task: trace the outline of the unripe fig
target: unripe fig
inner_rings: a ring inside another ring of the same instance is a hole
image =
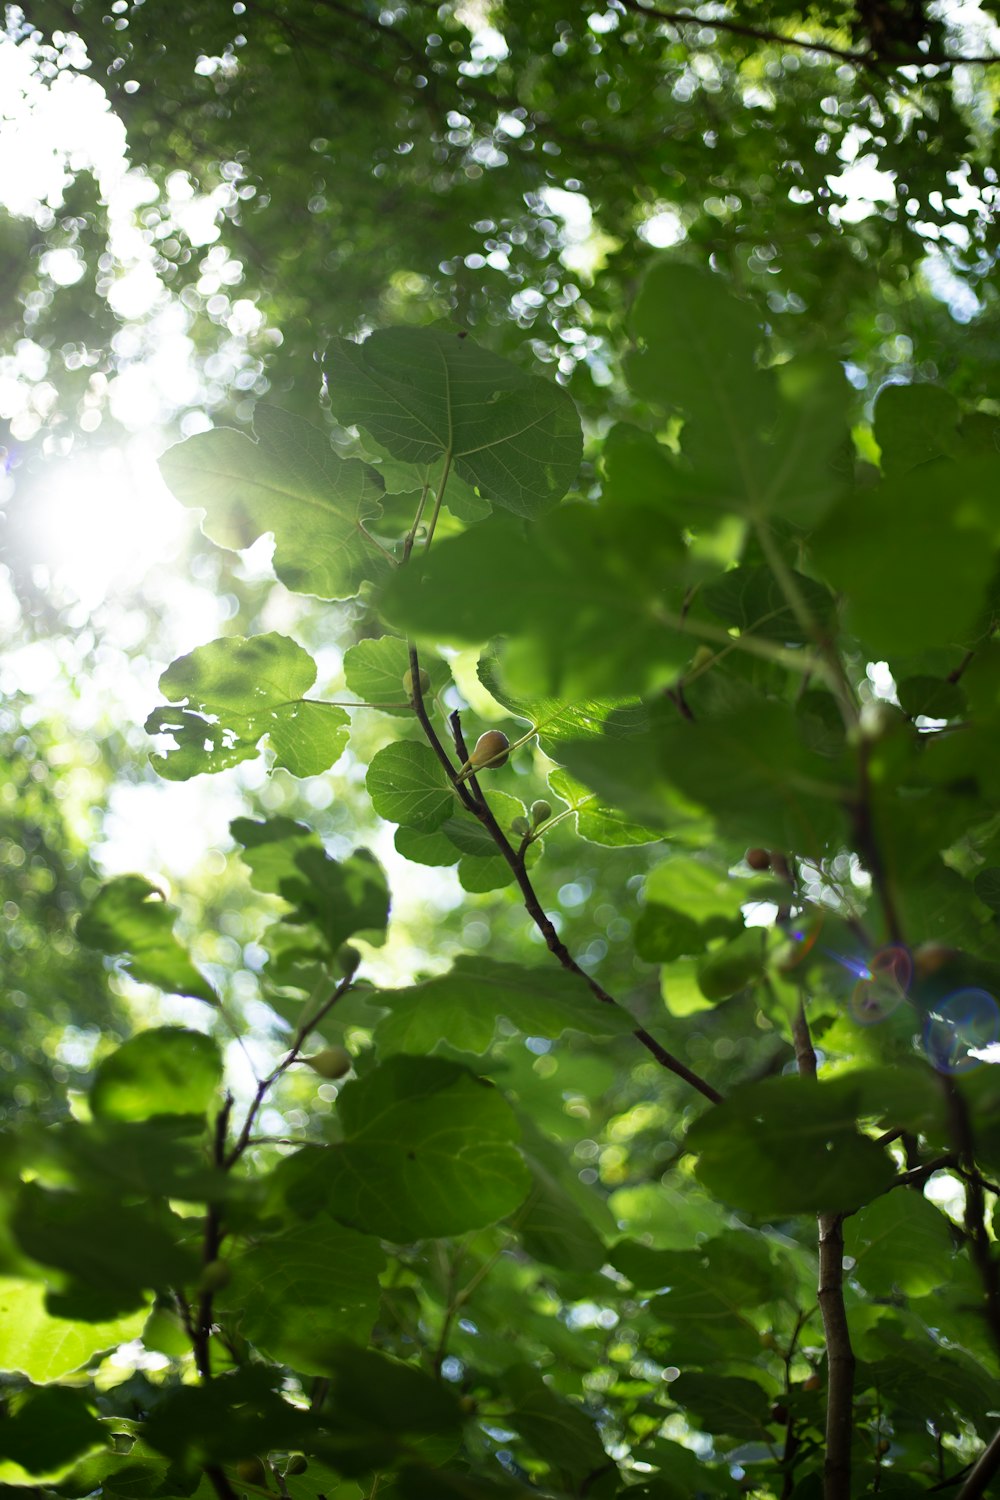
[[[250,1457],[237,1462],[236,1471],[239,1478],[247,1483],[266,1488],[266,1472],[263,1462],[257,1457]]]
[[[769,869],[771,864],[771,857],[768,850],[758,847],[754,847],[747,850],[745,854],[745,861],[754,871],[763,871]]]
[[[876,1446],[876,1450],[879,1456],[884,1456],[890,1451],[891,1445],[890,1441],[884,1438],[879,1440]]]
[[[349,1072],[353,1064],[350,1054],[342,1046],[332,1046],[323,1049],[310,1057],[303,1059],[312,1069],[325,1079],[332,1080],[339,1079]]]
[[[789,1416],[789,1409],[784,1405],[776,1402],[770,1409],[770,1421],[783,1425],[787,1423]]]
[[[203,1293],[210,1293],[221,1290],[228,1285],[231,1279],[231,1270],[228,1263],[218,1258],[204,1265],[198,1283],[198,1290]]]
[[[533,802],[530,809],[530,817],[533,826],[537,827],[551,818],[552,814],[551,804],[542,798]]]
[[[474,770],[486,767],[497,768],[505,764],[508,758],[509,744],[508,738],[503,732],[496,730],[489,730],[480,736],[469,758],[469,765]]]
[[[819,1374],[813,1373],[802,1382],[802,1389],[805,1391],[811,1391],[820,1390],[822,1383]]]
[[[428,672],[420,667],[418,679],[421,697],[430,690],[431,682]],[[414,694],[414,687],[412,671],[408,668],[403,678],[403,687],[408,697],[412,698]]]
[[[531,832],[531,827],[527,819],[522,816],[516,816],[511,823],[511,832],[520,837],[526,836]]]
[[[960,956],[958,950],[936,942],[926,942],[918,946],[913,955],[914,968],[919,979],[925,979],[938,972]]]
[[[691,666],[691,671],[696,671],[702,668],[713,659],[715,654],[714,650],[706,645],[701,645],[697,649],[692,659]]]
[[[289,1455],[286,1463],[284,1472],[286,1476],[292,1476],[304,1473],[308,1468],[308,1462],[304,1455],[298,1453],[294,1453]]]
[[[352,945],[345,942],[337,949],[336,961],[344,977],[349,978],[354,974],[362,961],[362,957],[359,951]]]

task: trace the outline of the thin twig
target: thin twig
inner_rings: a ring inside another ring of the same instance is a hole
[[[985,1319],[994,1344],[1000,1355],[1000,1277],[985,1216],[984,1184],[975,1169],[975,1145],[968,1105],[955,1079],[942,1073],[941,1078],[946,1097],[952,1141],[966,1186],[964,1224],[971,1259],[982,1286]]]
[[[978,1500],[986,1491],[987,1487],[992,1479],[1000,1469],[1000,1430],[998,1430],[984,1451],[977,1460],[957,1496],[955,1500]],[[939,1489],[944,1486],[934,1486]]]
[[[258,1081],[256,1091],[237,1139],[221,1163],[227,1171],[240,1159],[250,1142],[252,1130],[264,1098],[268,1091],[296,1060],[310,1032],[318,1026],[333,1007],[353,985],[353,974],[343,978],[319,1009],[307,1015],[295,1033],[291,1047],[276,1067],[263,1079]]]
[[[906,66],[936,66],[987,65],[1000,62],[1000,55],[957,57],[938,51],[909,51],[889,58],[873,49],[857,52],[831,44],[784,34],[729,18],[709,18],[687,12],[669,11],[634,0],[622,0],[623,7],[635,14],[647,16],[678,26],[696,26],[714,30],[756,41],[807,51],[814,51],[860,67],[872,67],[877,63],[895,68]]]
[[[468,782],[474,798],[465,804],[490,834],[499,852],[514,874],[526,909],[553,955],[564,969],[579,976],[602,1003],[621,1008],[618,1001],[579,965],[563,942],[541,904],[525,867],[523,858],[506,837],[479,788],[477,780],[473,775]],[[665,1048],[644,1027],[633,1028],[633,1034],[660,1064],[685,1081],[713,1103],[721,1103],[723,1096],[711,1085]],[[460,763],[465,765],[468,755],[458,711],[454,711],[449,717]]]

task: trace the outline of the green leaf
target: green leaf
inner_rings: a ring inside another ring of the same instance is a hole
[[[292,1451],[312,1450],[316,1425],[310,1414],[286,1401],[273,1388],[279,1372],[259,1366],[249,1366],[197,1386],[187,1385],[169,1391],[153,1408],[143,1426],[144,1439],[156,1450],[188,1465],[229,1464],[248,1458],[260,1450],[262,1433],[267,1435],[267,1446]]]
[[[952,1232],[944,1215],[923,1197],[912,1191],[900,1190],[884,1195],[844,1222],[845,1253],[853,1257],[856,1263],[851,1273],[872,1297],[890,1297],[899,1294],[919,1298],[938,1291],[947,1279],[954,1254]]]
[[[300,777],[316,775],[330,768],[347,746],[349,715],[343,708],[303,697],[316,680],[316,666],[308,652],[287,637],[274,632],[249,638],[235,636],[215,640],[174,661],[160,679],[160,691],[172,701],[153,710],[146,722],[147,733],[172,735],[175,745],[150,757],[156,771],[168,780],[185,780],[197,774],[219,772],[255,756],[260,739],[266,734],[277,765]]]
[[[558,769],[549,774],[549,787],[573,809],[578,833],[587,841],[608,847],[633,847],[660,841],[664,834],[632,821],[612,803],[605,801],[569,775],[565,770]]]
[[[975,892],[979,899],[993,911],[1000,914],[1000,868],[995,866],[981,870],[976,874],[973,884]]]
[[[681,629],[685,586],[684,548],[679,529],[659,511],[630,509],[623,516],[601,506],[566,503],[530,530],[506,517],[494,517],[446,540],[393,576],[382,595],[381,606],[388,619],[409,634],[453,644],[479,644],[498,635],[510,636],[504,669],[513,692],[528,700],[557,696],[570,701],[627,696],[672,678],[691,657],[692,641]]]
[[[648,709],[639,699],[610,698],[569,701],[550,698],[524,699],[510,692],[503,679],[503,658],[500,643],[492,642],[480,655],[477,672],[481,683],[496,701],[514,715],[527,721],[537,730],[539,743],[546,752],[558,759],[558,747],[561,742],[605,734],[616,739],[628,739],[646,730],[648,726]]]
[[[745,1440],[770,1438],[768,1424],[771,1399],[760,1385],[744,1377],[709,1375],[686,1371],[670,1387],[671,1399],[694,1413],[696,1426],[707,1432]]]
[[[362,345],[335,338],[328,347],[327,383],[333,411],[342,424],[363,427],[395,457],[408,463],[428,465],[449,457],[458,477],[477,488],[482,496],[516,514],[531,517],[557,502],[575,480],[581,453],[580,423],[573,402],[561,387],[526,373],[457,332],[430,328],[397,328],[374,333]]]
[[[764,934],[758,927],[742,933],[731,941],[712,949],[700,959],[697,971],[699,988],[706,999],[716,1002],[733,996],[760,977],[763,972],[765,957]]]
[[[378,1241],[337,1225],[321,1215],[308,1224],[297,1224],[247,1247],[231,1261],[232,1281],[218,1300],[239,1316],[239,1329],[260,1351],[304,1374],[321,1375],[328,1368],[332,1353],[344,1339],[366,1343],[376,1317],[381,1290],[378,1279],[387,1262]]]
[[[453,1063],[438,1058],[396,1056],[342,1090],[337,1101],[345,1140],[327,1150],[300,1153],[279,1168],[293,1210],[307,1217],[324,1208],[340,1222],[399,1243],[430,1237],[457,1234],[492,1223],[517,1209],[531,1183],[514,1143],[518,1135],[515,1117],[498,1091]]]
[[[885,1191],[896,1177],[895,1169],[884,1150],[856,1130],[860,1094],[849,1078],[837,1083],[818,1083],[789,1076],[737,1087],[724,1102],[698,1119],[685,1137],[688,1148],[698,1153],[697,1175],[708,1190],[733,1206],[764,1217],[804,1213],[853,1211]]]
[[[986,589],[994,573],[997,535],[995,496],[1000,473],[998,461],[984,458],[953,463],[937,462],[885,480],[880,486],[847,496],[830,514],[812,541],[817,565],[846,598],[846,623],[879,658],[972,640],[978,615],[986,602]]]
[[[77,934],[82,942],[109,955],[129,955],[128,969],[137,981],[155,985],[167,992],[193,996],[214,1005],[218,1002],[215,992],[193,964],[186,950],[173,934],[175,910],[167,905],[160,890],[139,875],[123,875],[105,883],[78,922]]]
[[[687,954],[699,954],[703,949],[712,931],[704,925],[721,918],[723,932],[728,925],[741,922],[740,905],[746,895],[722,869],[713,867],[703,860],[690,857],[676,857],[656,866],[647,877],[645,890],[646,904],[636,924],[635,937],[638,955],[647,961],[668,963]]]
[[[100,1322],[74,1320],[52,1316],[46,1309],[46,1288],[44,1283],[9,1277],[0,1278],[0,1370],[20,1372],[36,1384],[58,1380],[85,1365],[97,1355],[139,1337],[148,1316],[145,1306],[125,1316]]]
[[[96,1071],[89,1095],[93,1115],[108,1120],[142,1121],[159,1115],[205,1115],[215,1100],[222,1076],[222,1059],[216,1042],[202,1034],[177,1027],[160,1027],[140,1032],[102,1060]]]
[[[915,675],[901,680],[897,686],[897,694],[901,708],[907,715],[946,719],[960,716],[966,709],[965,697],[958,684],[932,677]]]
[[[524,1153],[532,1178],[532,1186],[525,1203],[518,1214],[517,1223],[521,1243],[528,1254],[564,1272],[598,1272],[607,1258],[604,1242],[574,1197],[574,1189],[580,1190],[581,1185],[566,1168],[560,1153],[534,1129],[530,1121],[524,1123]]]
[[[699,600],[729,627],[767,639],[777,640],[789,645],[807,644],[813,637],[801,624],[770,568],[761,565],[731,569],[700,592]],[[794,570],[788,570],[811,617],[820,627],[829,632],[835,622],[836,602],[824,586]]]
[[[372,941],[381,942],[388,922],[389,892],[383,870],[373,853],[359,848],[341,862],[328,857],[319,838],[303,825],[283,817],[259,821],[239,817],[230,826],[234,837],[244,846],[244,859],[251,868],[254,887],[281,896],[293,908],[283,920],[289,924],[311,926],[319,933],[331,954],[352,935],[363,933]]]
[[[257,443],[240,432],[225,427],[198,434],[168,449],[159,462],[166,484],[183,504],[204,509],[203,530],[213,541],[230,550],[244,550],[266,532],[274,533],[275,545],[273,564],[278,577],[291,590],[332,600],[355,596],[364,581],[381,577],[392,562],[365,530],[365,523],[379,517],[381,485],[372,468],[355,460],[344,460],[335,454],[326,433],[311,423],[278,408],[260,404],[253,411]]]
[[[5,1403],[4,1419],[0,1424],[0,1483],[19,1485],[40,1479],[60,1478],[76,1459],[107,1444],[106,1432],[91,1411],[83,1393],[59,1386],[37,1387],[11,1392]]]
[[[594,1424],[580,1408],[559,1397],[547,1386],[539,1373],[527,1364],[516,1364],[506,1370],[503,1379],[504,1390],[512,1404],[509,1420],[532,1450],[565,1477],[578,1479],[604,1466],[608,1459]]]
[[[961,413],[957,402],[948,392],[934,385],[893,383],[882,387],[876,399],[874,411],[874,435],[881,451],[881,467],[886,476],[901,475],[930,460],[955,455],[959,446],[956,429]]]
[[[57,1267],[102,1301],[96,1320],[101,1322],[144,1303],[146,1290],[160,1290],[192,1283],[197,1263],[197,1248],[184,1221],[159,1204],[122,1202],[108,1194],[50,1191],[33,1181],[21,1185],[11,1222],[14,1235],[25,1254],[44,1265]]]
[[[840,487],[834,459],[846,435],[846,381],[834,361],[802,359],[779,371],[758,367],[755,357],[761,338],[757,309],[733,294],[723,278],[671,261],[660,261],[648,274],[632,311],[632,330],[642,347],[625,362],[628,381],[634,392],[657,405],[680,409],[685,418],[680,449],[692,466],[694,498],[754,516],[778,515],[807,523],[823,513]]]
[[[372,999],[390,1011],[375,1031],[380,1052],[428,1053],[443,1039],[460,1050],[483,1055],[490,1047],[498,1018],[502,1016],[527,1035],[555,1038],[570,1029],[597,1037],[630,1034],[635,1024],[627,1012],[598,1001],[584,980],[553,965],[533,969],[477,956],[461,955],[450,971],[403,990],[380,990]]]
[[[363,701],[392,716],[413,717],[414,712],[404,685],[404,679],[410,668],[407,642],[401,638],[387,635],[376,639],[366,639],[351,647],[344,655],[344,671],[347,687]],[[428,700],[445,689],[451,683],[451,675],[446,663],[439,658],[426,653],[421,659],[421,667],[429,673],[430,685],[424,695]]]
[[[422,1371],[375,1351],[344,1343],[332,1354],[326,1369],[330,1382],[324,1417],[329,1430],[328,1447],[337,1471],[350,1475],[366,1474],[408,1456],[425,1464],[452,1457],[459,1445],[462,1419],[457,1394]]]
[[[366,786],[376,813],[387,820],[425,832],[436,830],[457,806],[457,799],[441,764],[429,746],[411,741],[396,741],[379,750],[370,763],[366,779]]]

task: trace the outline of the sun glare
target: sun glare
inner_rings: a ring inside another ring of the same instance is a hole
[[[27,532],[35,565],[45,570],[52,588],[92,609],[116,592],[133,592],[154,565],[174,559],[195,522],[163,485],[150,448],[138,442],[126,448],[108,447],[48,466],[25,490],[23,502],[28,509]]]

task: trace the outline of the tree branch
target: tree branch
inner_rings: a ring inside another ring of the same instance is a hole
[[[709,18],[687,12],[669,11],[634,0],[620,0],[626,10],[677,26],[696,26],[722,32],[755,41],[820,53],[859,67],[873,67],[877,64],[898,68],[905,66],[930,66],[987,65],[1000,62],[1000,55],[957,57],[938,51],[911,51],[888,58],[874,50],[853,51],[830,44],[789,35],[729,18]]]
[[[855,1362],[843,1293],[843,1268],[844,1246],[841,1214],[819,1214],[819,1248],[818,1300],[823,1322],[827,1353],[826,1447],[823,1486],[824,1500],[851,1500],[851,1454],[853,1430],[853,1397]],[[816,1078],[816,1056],[801,995],[792,1020],[792,1030],[800,1076],[812,1080]]]
[[[581,977],[597,998],[604,1003],[620,1008],[619,1002],[579,965],[561,939],[541,904],[526,870],[522,854],[512,846],[497,821],[479,787],[477,777],[470,776],[467,783],[473,795],[465,804],[487,830],[515,877],[526,909],[544,939],[549,950],[565,970]],[[720,1103],[723,1097],[716,1089],[660,1044],[645,1028],[637,1026],[632,1033],[661,1065],[685,1081],[713,1103]],[[449,719],[460,764],[466,764],[468,755],[458,711],[454,711]],[[445,758],[453,783],[456,775],[446,754]]]

